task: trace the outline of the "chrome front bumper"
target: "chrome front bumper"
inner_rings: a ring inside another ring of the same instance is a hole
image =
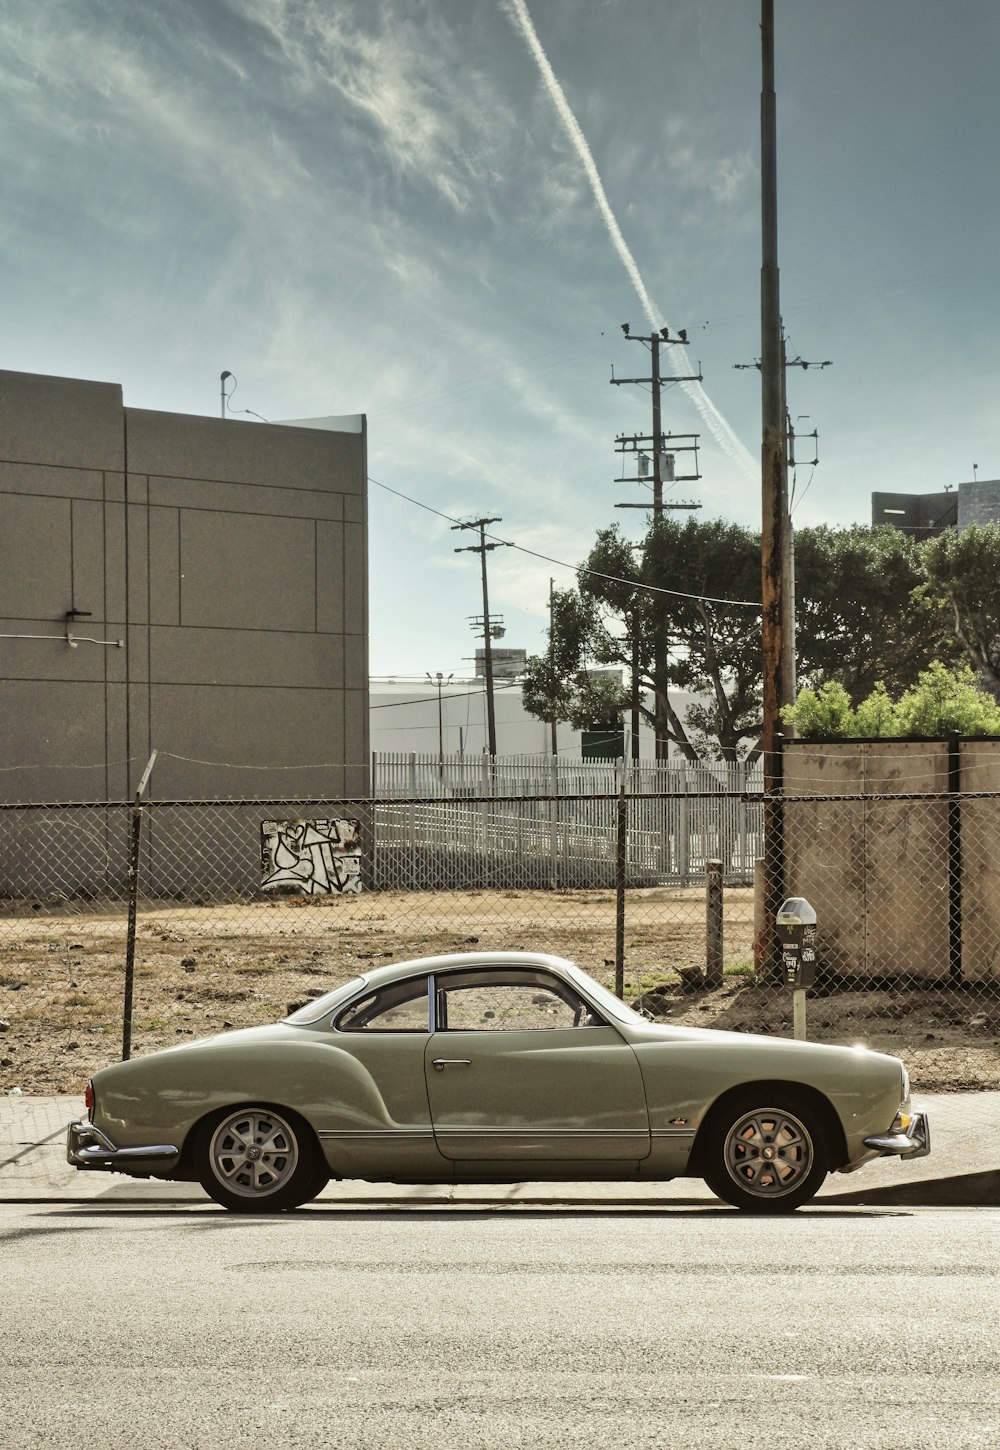
[[[893,1131],[883,1135],[876,1135],[865,1139],[865,1146],[881,1156],[896,1156],[907,1159],[927,1156],[931,1150],[929,1121],[925,1113],[919,1112],[912,1115],[909,1125],[905,1130]]]
[[[173,1145],[166,1144],[124,1148],[118,1148],[107,1134],[86,1119],[75,1119],[70,1122],[67,1131],[67,1161],[79,1169],[127,1172],[141,1172],[144,1164],[154,1162],[165,1167],[173,1167],[179,1157],[179,1149]]]

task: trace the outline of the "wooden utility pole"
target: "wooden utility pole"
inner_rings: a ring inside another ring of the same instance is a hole
[[[488,525],[502,520],[498,517],[490,517],[453,525],[452,530],[474,529],[479,531],[480,542],[476,545],[456,548],[453,552],[473,552],[480,555],[481,563],[483,606],[482,626],[485,644],[484,658],[487,710],[488,752],[492,760],[496,755],[496,733],[492,651],[492,630],[489,608],[486,553],[504,545],[496,542],[486,542],[485,532]]]
[[[636,455],[639,472],[633,477],[622,477],[616,481],[649,483],[648,464],[652,463],[652,498],[650,502],[619,502],[614,507],[652,509],[654,530],[666,510],[699,509],[701,504],[687,502],[664,502],[663,481],[673,482],[697,480],[697,434],[664,434],[662,427],[661,390],[663,382],[702,381],[701,368],[697,375],[663,377],[660,372],[660,345],[688,344],[685,329],[672,338],[666,326],[648,336],[633,335],[629,324],[620,324],[626,340],[640,342],[649,347],[651,354],[651,377],[611,379],[612,385],[633,384],[650,385],[652,397],[652,435],[618,435],[615,448],[624,456]],[[654,655],[653,680],[654,688],[655,750],[657,761],[667,758],[666,712],[667,696],[667,630],[662,609],[658,609],[654,629],[653,651]],[[675,472],[675,455],[680,452],[694,452],[696,472],[683,475]],[[637,646],[634,642],[632,688],[634,702],[638,692]],[[633,759],[638,753],[637,707],[633,704]]]
[[[761,322],[762,442],[762,537],[763,772],[765,789],[763,882],[764,912],[763,972],[769,976],[779,970],[776,915],[783,896],[782,810],[779,798],[782,780],[780,707],[791,702],[786,622],[788,605],[788,514],[783,367],[777,235],[776,103],[774,85],[774,0],[761,0],[762,77],[761,104],[761,188],[762,212]]]
[[[777,237],[776,107],[774,84],[774,0],[762,0],[761,19],[762,55],[761,130],[762,241],[761,292],[762,470],[762,640],[763,662],[763,741],[765,790],[769,792],[779,783],[780,709],[791,701],[788,695],[789,672],[785,657],[788,559],[787,534],[787,469],[785,439],[784,391]]]

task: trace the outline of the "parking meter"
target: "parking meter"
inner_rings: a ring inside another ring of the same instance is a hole
[[[805,989],[814,985],[816,972],[816,911],[805,898],[789,898],[783,902],[777,914],[776,921],[778,938],[781,945],[783,977],[784,984],[791,990]]]

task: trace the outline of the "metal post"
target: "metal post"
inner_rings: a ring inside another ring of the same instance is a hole
[[[558,803],[559,783],[558,758],[554,753],[551,759],[550,840],[550,888],[554,890],[558,885],[559,874],[558,863],[558,829],[559,807]]]
[[[796,1040],[806,1040],[807,1036],[806,1023],[806,1002],[807,994],[805,989],[797,988],[792,991],[793,1003],[793,1035]]]
[[[615,959],[615,993],[621,1001],[624,995],[625,892],[627,857],[627,800],[625,794],[625,777],[623,768],[616,807],[616,863],[615,874],[616,896]]]
[[[128,913],[123,1008],[122,1061],[130,1059],[131,1041],[139,871],[142,813],[141,798],[146,789],[158,752],[153,750],[139,783],[131,810],[128,879]]]
[[[706,860],[706,963],[705,984],[708,989],[719,988],[723,985],[724,968],[723,927],[724,914],[723,875],[721,859]]]

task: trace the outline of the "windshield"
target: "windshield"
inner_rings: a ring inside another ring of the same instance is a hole
[[[288,1023],[301,1025],[314,1023],[347,1001],[359,990],[365,986],[366,978],[358,977],[345,984],[305,1004],[287,1016],[284,1021]]]
[[[565,963],[569,973],[597,1005],[617,1020],[636,1025],[645,1025],[645,1020],[600,983],[581,970],[575,963]]]

